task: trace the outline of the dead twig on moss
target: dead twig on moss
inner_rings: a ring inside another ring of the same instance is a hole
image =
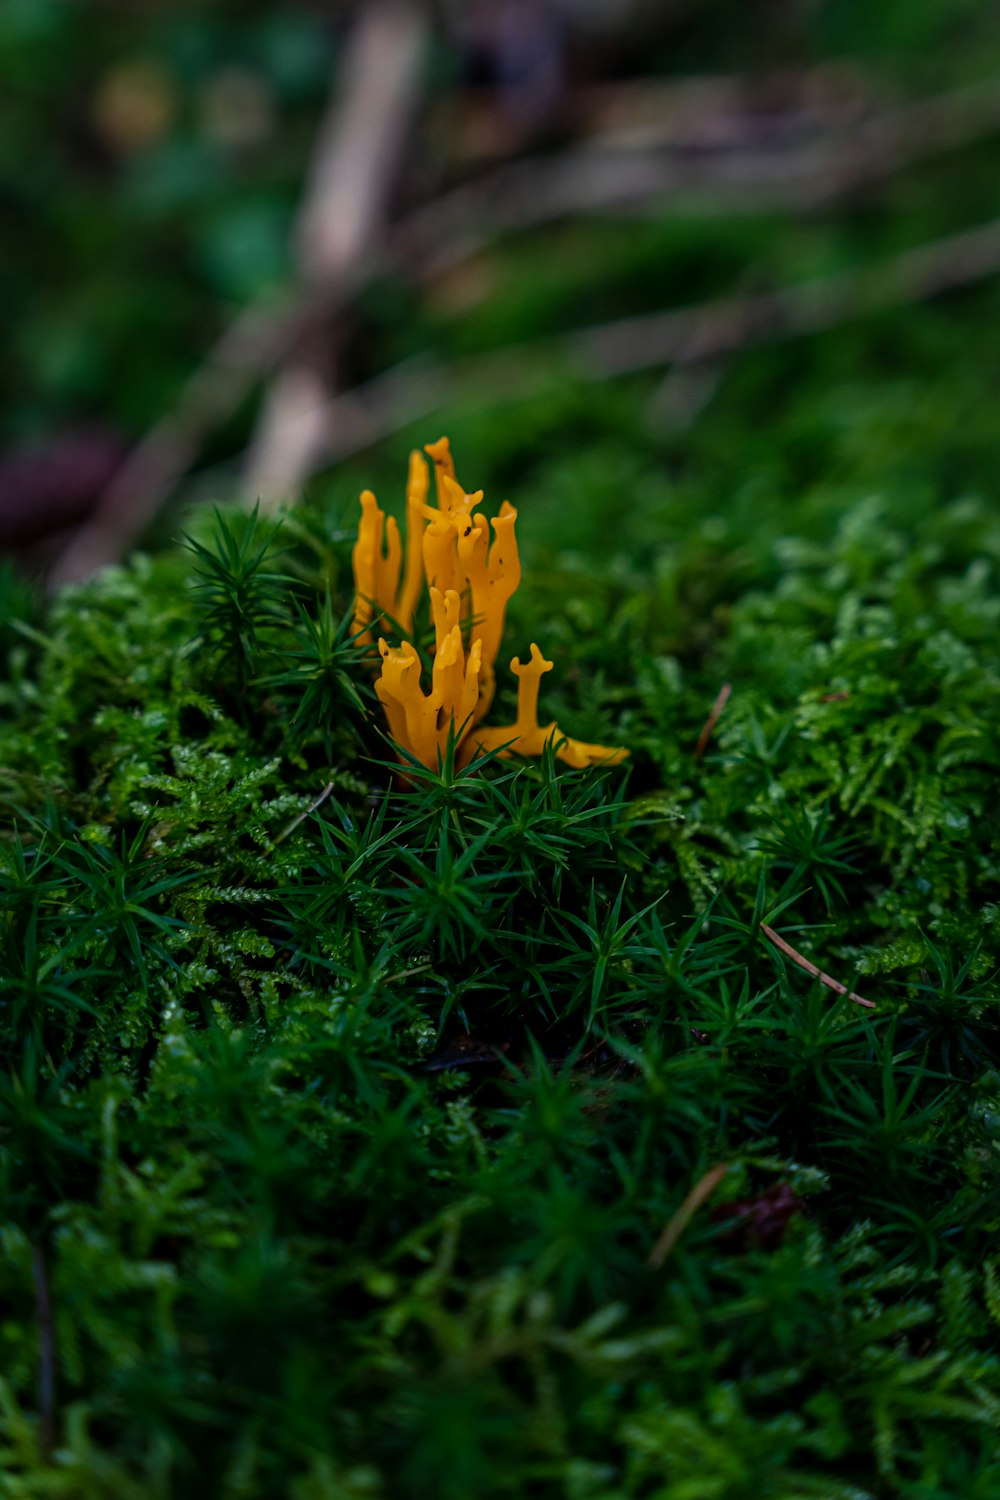
[[[331,780],[310,804],[287,824],[278,834],[271,845],[269,852],[293,833],[297,827],[323,804],[334,790],[335,783]]]
[[[352,110],[335,108],[327,121],[300,221],[299,238],[304,287],[277,306],[242,311],[183,389],[175,406],[131,452],[90,518],[76,533],[50,571],[51,590],[120,558],[150,523],[196,460],[208,435],[337,308],[355,294],[384,258],[368,251],[364,230],[382,220],[388,189],[385,165],[400,148],[414,100],[422,19],[401,0],[381,0],[363,9],[359,20],[377,40],[381,16],[405,13],[397,59],[398,92],[351,90]],[[386,253],[419,279],[430,277],[481,249],[481,242],[511,229],[532,227],[559,217],[634,204],[678,187],[675,169],[651,151],[632,152],[590,144],[547,160],[507,166],[414,212],[389,235]],[[541,350],[532,347],[443,369],[400,367],[330,401],[313,373],[314,359],[298,360],[276,384],[250,452],[248,495],[257,487],[286,492],[324,463],[349,454],[450,402],[455,392],[499,382],[531,394],[531,379],[520,363]],[[693,367],[748,343],[829,326],[852,314],[837,302],[857,297],[857,279],[843,276],[770,295],[731,299],[570,335],[553,353],[578,365],[592,365],[591,379],[671,363]],[[832,197],[862,180],[883,176],[933,151],[954,149],[1000,128],[1000,83],[991,80],[862,121],[840,146],[842,165],[802,154],[764,169],[738,150],[703,168],[727,194],[720,207],[736,206],[727,177],[746,182],[781,179],[790,187],[786,207],[814,206],[811,194]],[[937,263],[922,269],[909,254],[894,264],[925,282],[882,300],[883,307],[979,279],[998,268],[990,226],[922,248]],[[334,208],[346,200],[335,180],[365,184],[360,199],[340,226]],[[377,98],[385,112],[383,129],[371,129]],[[368,40],[365,76],[376,57],[375,44]],[[337,120],[351,144],[337,147]],[[360,171],[363,160],[373,163],[373,174]],[[690,187],[694,166],[683,167]]]
[[[769,941],[805,972],[833,991],[846,997],[857,1005],[870,1009],[876,1009],[875,1004],[856,993],[848,990],[845,986],[825,973],[799,953],[768,925],[762,922],[759,927]]]
[[[173,410],[157,423],[125,459],[87,522],[79,528],[49,572],[48,587],[53,592],[66,583],[86,578],[108,563],[119,560],[152,520],[194,462],[207,435],[233,412],[259,378],[273,366],[296,336],[304,313],[300,305],[287,303],[272,309],[250,308],[240,315],[218,341],[204,363],[187,381]]]

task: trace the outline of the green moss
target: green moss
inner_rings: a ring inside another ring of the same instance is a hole
[[[908,503],[902,490],[844,505],[834,484],[780,511],[739,500],[696,518],[682,491],[672,515],[648,450],[636,450],[636,519],[656,540],[644,553],[585,567],[536,535],[534,481],[517,493],[532,571],[507,628],[512,653],[537,630],[555,658],[550,709],[572,732],[634,747],[627,773],[561,774],[550,761],[395,781],[367,676],[340,631],[347,539],[306,513],[276,531],[237,514],[200,528],[196,550],[140,559],[62,597],[45,616],[9,633],[0,762],[12,823],[3,845],[2,1356],[3,1494],[319,1496],[822,1496],[988,1496],[1000,1470],[995,1273],[983,1263],[998,1228],[999,1130],[995,788],[998,769],[997,522],[988,502]],[[32,1246],[47,1258],[59,1356],[59,1444],[53,1468],[42,1464],[35,1399],[40,1327],[32,1312]],[[659,1270],[646,1259],[686,1194],[718,1162],[730,1169]],[[866,1012],[805,976],[765,939],[762,922],[876,1007]],[[613,468],[592,475],[587,526],[619,503]],[[693,748],[722,681],[734,692],[700,762]],[[556,495],[574,485],[570,452],[547,468]]]

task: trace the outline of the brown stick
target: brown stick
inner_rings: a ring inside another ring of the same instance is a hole
[[[835,131],[841,134],[886,105],[880,77],[858,64],[844,63],[831,68],[828,64],[775,74],[717,73],[630,78],[577,84],[568,103],[570,119],[580,136],[609,146],[642,144],[704,153],[745,149],[748,144],[761,143],[772,148],[797,145]]]
[[[50,571],[47,585],[52,593],[65,583],[88,577],[101,567],[120,558],[153,519],[194,460],[208,431],[229,416],[262,373],[272,366],[297,333],[302,310],[298,303],[271,309],[251,308],[242,313],[221,337],[207,359],[184,386],[175,408],[151,429],[122,465],[89,520],[80,527]]]
[[[340,72],[344,81],[320,129],[295,237],[302,281],[329,304],[332,292],[338,301],[354,283],[384,231],[390,194],[394,186],[416,104],[427,26],[423,12],[408,0],[369,0],[363,8]],[[266,508],[293,497],[322,447],[328,403],[332,349],[321,347],[311,354],[305,350],[280,373],[266,399],[248,455],[245,489]]]
[[[696,762],[700,761],[717,722],[723,711],[732,691],[731,684],[725,683],[720,690],[699,736],[694,752],[694,758]]]
[[[122,556],[149,524],[194,461],[208,433],[231,414],[257,383],[287,355],[307,329],[355,290],[350,277],[362,278],[365,237],[379,221],[390,186],[390,163],[400,148],[413,105],[426,25],[421,12],[404,0],[371,0],[362,9],[341,70],[346,86],[324,122],[298,234],[306,289],[273,308],[251,307],[240,314],[185,386],[173,411],[156,425],[126,460],[88,521],[79,529],[49,573],[49,590],[86,577]],[[376,52],[392,33],[395,40],[380,60],[375,80]],[[265,458],[272,441],[262,432]]]
[[[698,1209],[712,1194],[729,1170],[728,1164],[722,1163],[709,1170],[689,1192],[658,1238],[647,1258],[647,1266],[651,1269],[659,1269],[678,1242],[684,1230]]]
[[[844,995],[853,1002],[868,1009],[876,1009],[875,1004],[856,993],[848,990],[845,986],[825,973],[800,954],[766,923],[760,923],[760,929],[771,942],[800,968],[827,987],[839,994]]]
[[[805,145],[688,152],[590,142],[553,155],[505,165],[477,181],[442,196],[402,222],[391,239],[392,248],[401,265],[418,265],[423,276],[435,275],[479,251],[497,235],[530,229],[573,215],[624,209],[670,197],[672,212],[683,212],[686,204],[703,212],[706,193],[713,194],[721,211],[813,210],[865,185],[886,178],[922,158],[967,145],[1000,129],[1000,79],[992,78],[855,121]]]
[[[324,309],[310,294],[275,309],[251,308],[240,314],[184,388],[175,409],[152,429],[121,468],[89,522],[81,528],[50,572],[49,588],[89,575],[122,555],[151,521],[195,459],[208,433],[231,413],[264,374],[275,366]],[[637,153],[634,171],[621,151],[604,151],[604,167],[593,161],[595,147],[589,146],[545,165],[540,176],[537,161],[516,170],[533,173],[527,209],[520,207],[521,191],[506,167],[473,187],[460,189],[410,216],[392,236],[392,249],[420,275],[430,275],[479,249],[480,240],[509,228],[526,228],[566,214],[590,211],[667,192],[675,183],[664,179],[662,165],[652,171],[648,154]],[[953,149],[997,128],[1000,86],[990,78],[980,85],[911,105],[889,117],[867,123],[868,149],[853,148],[856,173],[817,171],[816,158],[785,164],[784,174],[792,189],[787,207],[807,206],[809,180],[817,193],[833,196],[858,180],[857,173],[886,173],[936,149]],[[340,429],[312,455],[312,466],[352,453],[448,403],[454,386],[463,387],[466,365],[447,371],[423,369],[418,390],[407,386],[405,366],[331,402],[317,404],[317,388],[305,380],[276,394],[302,423],[301,449],[312,448],[319,426],[337,422]],[[663,314],[658,329],[674,350],[665,359],[696,364],[697,354],[682,355],[684,325],[663,329]],[[733,299],[715,306],[724,325],[726,309],[752,324],[754,299]],[[726,352],[733,347],[732,339],[707,338],[688,327],[690,342]],[[555,172],[561,160],[581,189],[543,181],[545,170]],[[947,284],[963,285],[996,269],[995,263],[984,270],[965,265]],[[493,360],[494,375],[518,368],[520,351]],[[470,361],[472,377],[490,378],[489,361]],[[364,282],[369,264],[356,266],[356,286]],[[745,155],[733,175],[742,178],[749,164]],[[765,316],[771,299],[759,298],[759,316]],[[874,149],[878,133],[894,147]],[[325,232],[316,227],[314,243],[326,243]],[[728,186],[725,208],[734,202]],[[829,314],[819,327],[838,320]],[[622,370],[647,366],[626,363]],[[573,356],[572,338],[565,352]]]
[[[873,267],[800,282],[774,292],[730,298],[585,328],[558,339],[513,347],[499,353],[471,357],[447,366],[409,361],[330,401],[325,418],[327,437],[321,459],[324,464],[342,459],[454,403],[468,404],[470,397],[492,405],[515,393],[520,399],[547,388],[554,370],[570,369],[578,380],[595,381],[672,365],[694,364],[748,347],[827,330],[849,320],[928,298],[987,278],[1000,271],[1000,218],[976,228],[929,242]]]

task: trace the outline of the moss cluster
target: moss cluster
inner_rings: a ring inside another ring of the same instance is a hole
[[[643,576],[560,557],[525,592],[560,667],[559,717],[634,752],[628,768],[573,773],[551,761],[417,769],[403,789],[350,633],[349,527],[304,510],[275,527],[235,513],[202,526],[190,548],[135,561],[7,628],[0,763],[10,825],[3,842],[0,1345],[0,1495],[25,1496],[565,1497],[575,1500],[887,1496],[987,1498],[999,1484],[1000,1094],[996,946],[1000,523],[986,502],[910,505],[887,501],[802,505],[777,539],[736,504],[643,560]],[[876,1006],[867,1012],[805,975],[766,939],[761,923]],[[51,1336],[59,1364],[55,1404],[40,1417],[38,1377]],[[695,742],[722,681],[734,692],[701,758]]]

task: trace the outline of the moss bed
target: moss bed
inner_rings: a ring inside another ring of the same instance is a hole
[[[964,367],[962,319],[976,327],[997,300],[986,293],[884,328],[881,353],[862,369],[851,331],[739,364],[683,443],[649,435],[636,389],[559,391],[503,420],[459,413],[451,428],[463,472],[518,504],[526,580],[509,613],[504,661],[537,635],[557,667],[546,680],[546,712],[580,739],[632,747],[626,767],[577,773],[543,759],[396,778],[370,682],[347,638],[357,470],[338,475],[278,525],[237,511],[189,520],[193,544],[138,558],[41,608],[8,579],[0,747],[3,801],[0,1137],[0,1496],[269,1496],[713,1500],[890,1497],[985,1500],[1000,1490],[1000,1088],[997,984],[1000,536],[990,384]],[[873,1007],[810,978],[770,933]],[[372,462],[386,502],[405,443]],[[698,755],[710,709],[726,682],[732,695]]]

